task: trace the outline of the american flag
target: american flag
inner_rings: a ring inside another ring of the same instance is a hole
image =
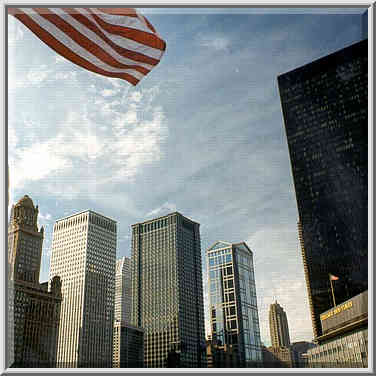
[[[329,277],[331,281],[334,280],[339,280],[339,277],[334,275],[330,273],[329,272]]]
[[[124,79],[135,85],[158,64],[166,48],[166,44],[148,20],[136,10],[132,8],[75,8],[61,7],[59,8],[8,8],[9,13],[13,15],[32,31],[40,39],[59,54],[74,63],[88,70],[105,76]]]

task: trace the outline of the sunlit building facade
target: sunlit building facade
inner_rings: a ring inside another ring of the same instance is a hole
[[[60,275],[62,282],[62,299],[60,325],[57,356],[57,366],[62,368],[81,367],[112,367],[112,348],[114,316],[115,271],[116,261],[116,239],[117,227],[115,221],[92,211],[88,210],[56,221],[53,232],[50,276]]]
[[[206,253],[209,295],[209,311],[212,342],[217,346],[222,346],[233,353],[237,353],[237,367],[255,367],[262,366],[262,356],[257,302],[253,258],[253,254],[245,242],[234,244],[219,241],[208,249]]]
[[[130,323],[131,317],[131,305],[132,301],[131,290],[131,262],[130,258],[124,256],[116,262],[116,270],[115,293],[115,310],[114,317],[115,321],[120,321],[126,323]]]
[[[312,318],[314,336],[318,338],[322,333],[319,315],[333,306],[329,274],[339,277],[333,285],[337,305],[368,289],[368,75],[368,40],[364,40],[278,77],[278,82],[295,188],[299,218],[299,229],[308,294]]]
[[[269,324],[271,340],[272,346],[276,348],[281,347],[286,347],[286,348],[290,346],[290,340],[288,322],[286,313],[280,305],[276,302],[270,305],[269,314]]]

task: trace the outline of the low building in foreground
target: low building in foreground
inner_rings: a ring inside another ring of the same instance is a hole
[[[272,347],[263,347],[262,350],[263,360],[263,364],[264,368],[292,368],[294,365],[294,359],[293,352],[290,348],[286,347],[276,347],[270,346]]]
[[[125,322],[115,321],[114,326],[113,353],[113,368],[143,368],[144,364],[144,331],[140,328],[135,327]]]
[[[312,349],[308,350],[308,366],[312,368],[368,368],[368,289],[360,294],[324,312],[320,315],[321,325],[323,334],[315,339],[319,345]]]
[[[208,339],[206,346],[207,360],[207,368],[238,368],[242,366],[239,356],[237,346],[230,345],[228,344],[220,345]]]

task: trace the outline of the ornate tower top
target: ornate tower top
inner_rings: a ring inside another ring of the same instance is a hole
[[[16,204],[12,206],[10,224],[14,226],[16,225],[28,228],[33,231],[38,232],[37,223],[37,219],[39,211],[38,206],[34,207],[33,201],[28,195],[24,195]]]

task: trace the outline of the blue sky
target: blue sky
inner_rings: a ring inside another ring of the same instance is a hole
[[[145,9],[144,13],[167,43],[167,50],[159,65],[135,87],[123,81],[99,76],[72,64],[47,47],[16,19],[8,17],[8,70],[9,74],[8,131],[11,204],[27,193],[40,208],[39,224],[45,227],[41,280],[48,280],[49,263],[53,224],[58,219],[82,210],[91,209],[116,220],[118,224],[117,256],[130,255],[130,225],[177,210],[201,224],[201,246],[205,269],[205,250],[217,240],[233,242],[246,241],[254,253],[256,282],[262,341],[269,345],[268,307],[276,298],[288,314],[291,341],[312,340],[312,331],[296,224],[298,217],[291,171],[277,84],[277,76],[358,41],[362,38],[360,11],[324,11],[319,14],[304,14],[241,9],[224,11],[204,10]]]

